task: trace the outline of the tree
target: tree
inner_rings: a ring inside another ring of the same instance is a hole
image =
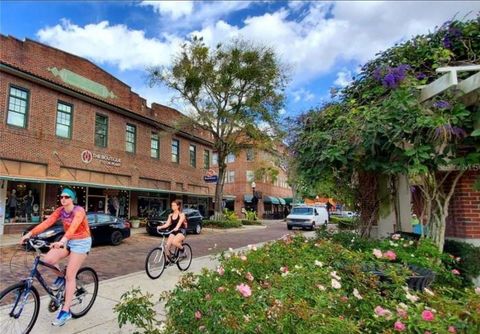
[[[297,172],[307,178],[321,179],[325,172],[337,171],[365,181],[359,183],[374,187],[377,198],[362,199],[363,210],[361,220],[367,234],[373,220],[380,211],[383,199],[379,195],[387,197],[392,195],[382,193],[376,189],[380,182],[379,175],[388,177],[387,184],[394,193],[399,174],[409,175],[420,188],[425,204],[425,219],[429,226],[429,234],[442,250],[449,203],[458,181],[465,169],[480,161],[480,143],[474,124],[480,113],[474,107],[467,108],[456,92],[446,92],[423,104],[419,100],[419,86],[430,83],[437,78],[436,67],[475,64],[480,53],[480,27],[478,19],[464,22],[456,20],[448,22],[431,34],[417,36],[380,54],[373,60],[364,65],[359,75],[339,96],[335,102],[310,111],[301,116],[298,123],[303,125],[294,130],[293,146],[296,156]],[[365,193],[366,189],[360,189],[359,193]],[[454,166],[453,171],[446,166]]]
[[[172,66],[163,68],[155,67],[148,70],[151,85],[161,83],[177,92],[179,96],[189,107],[189,116],[181,127],[194,124],[210,134],[213,139],[214,148],[218,155],[219,172],[215,192],[215,208],[216,216],[221,215],[222,209],[223,188],[226,171],[225,159],[230,154],[236,154],[242,149],[253,146],[263,148],[270,147],[273,138],[281,134],[279,123],[279,111],[283,108],[284,98],[283,94],[287,79],[285,70],[281,65],[272,49],[262,46],[256,46],[243,40],[235,40],[226,45],[219,44],[214,48],[207,47],[202,38],[194,38],[189,42],[184,44],[180,53],[173,60]]]

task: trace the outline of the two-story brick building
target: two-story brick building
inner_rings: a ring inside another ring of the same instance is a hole
[[[286,214],[293,195],[292,190],[287,181],[288,179],[286,166],[281,161],[281,154],[277,152],[269,152],[251,148],[240,151],[240,154],[227,156],[227,168],[225,179],[224,192],[235,196],[235,198],[226,202],[226,207],[231,210],[234,210],[238,217],[243,217],[242,208],[249,210],[256,210],[258,218],[273,219],[284,218]],[[253,198],[254,191],[260,197],[257,204]],[[284,147],[278,146],[279,150],[285,151]]]
[[[62,186],[69,185],[77,191],[79,204],[91,211],[111,212],[120,216],[142,216],[165,209],[172,199],[182,199],[184,206],[195,207],[205,214],[211,206],[214,188],[202,180],[210,166],[212,143],[208,135],[198,130],[177,131],[174,124],[182,115],[174,109],[155,103],[148,107],[145,99],[133,92],[130,87],[88,60],[28,39],[24,41],[8,36],[0,35],[0,233],[24,229],[23,223],[37,222],[59,204],[58,195]]]

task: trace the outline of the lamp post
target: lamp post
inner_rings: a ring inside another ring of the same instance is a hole
[[[257,211],[257,206],[258,200],[255,193],[256,184],[254,181],[251,183],[252,191],[252,201],[253,207],[255,214]]]

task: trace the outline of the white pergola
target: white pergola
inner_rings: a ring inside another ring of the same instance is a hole
[[[436,69],[436,73],[444,73],[442,76],[426,86],[419,87],[421,90],[420,101],[423,102],[449,89],[454,89],[459,94],[466,105],[471,105],[479,102],[480,92],[480,65],[464,65],[466,66],[444,67]],[[467,78],[462,80],[458,79],[458,72],[476,72]]]

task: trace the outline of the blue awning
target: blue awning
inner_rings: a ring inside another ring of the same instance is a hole
[[[281,205],[286,205],[286,202],[283,198],[279,197],[278,198]]]
[[[247,203],[252,203],[253,195],[251,194],[244,194],[244,202]]]
[[[273,196],[263,196],[263,202],[266,204],[272,204],[276,205],[280,204],[280,202],[278,198]]]

